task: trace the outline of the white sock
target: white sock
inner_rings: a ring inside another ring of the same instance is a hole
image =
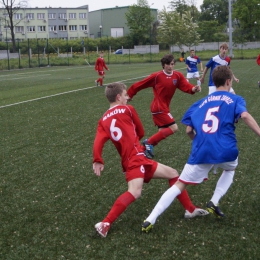
[[[158,202],[154,208],[152,212],[146,220],[153,224],[156,222],[157,217],[163,213],[170,205],[173,201],[181,192],[179,188],[175,185],[174,185],[171,187],[163,194]]]
[[[231,185],[233,181],[233,176],[234,178],[235,171],[226,171],[224,170],[221,176],[218,181],[213,195],[211,199],[212,202],[216,205],[218,204],[220,199],[225,195]]]

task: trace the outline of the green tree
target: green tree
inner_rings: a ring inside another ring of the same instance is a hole
[[[226,26],[225,24],[221,26],[219,26],[217,21],[216,21],[210,20],[212,21],[202,21],[198,22],[198,32],[201,36],[201,39],[205,42],[224,41],[226,41],[228,37],[226,33],[224,33]]]
[[[128,12],[126,12],[126,18],[127,22],[126,23],[130,30],[130,35],[133,39],[134,44],[138,45],[139,44],[144,44],[150,41],[151,33],[153,26],[152,22],[156,19],[152,16],[150,7],[149,6],[147,1],[145,0],[139,0],[136,6],[135,4],[131,6],[130,5]]]
[[[192,17],[190,12],[185,12],[181,15],[175,11],[168,11],[164,8],[159,14],[160,25],[158,27],[158,43],[166,43],[169,45],[177,44],[180,48],[184,45],[189,47],[199,44],[200,36],[198,32],[198,28],[197,24],[193,22]]]
[[[233,11],[232,16],[237,23],[238,24],[235,24],[238,29],[239,27],[239,31],[244,31],[244,36],[246,36],[249,41],[260,39],[260,4],[259,0],[237,0],[233,5]]]
[[[201,6],[201,10],[200,21],[217,21],[219,26],[220,25],[227,24],[228,20],[228,0],[213,0],[215,1],[209,0],[204,0],[202,5]]]
[[[5,21],[6,24],[5,25],[6,27],[10,29],[12,45],[13,52],[16,52],[15,35],[15,27],[23,18],[14,20],[14,17],[17,12],[21,9],[27,6],[27,1],[25,0],[1,0],[0,3],[1,6],[2,4],[2,8],[5,9],[4,13],[3,13],[1,19]]]

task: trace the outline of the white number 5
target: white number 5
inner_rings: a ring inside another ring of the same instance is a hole
[[[113,119],[110,126],[110,132],[112,137],[115,141],[119,141],[122,136],[122,132],[121,129],[115,126],[116,120],[117,119]]]
[[[219,123],[219,119],[213,114],[211,113],[217,112],[219,111],[219,107],[213,107],[215,108],[210,108],[207,112],[205,119],[205,121],[208,121],[208,122],[203,124],[202,127],[203,131],[207,133],[215,133],[218,129]],[[210,120],[211,122],[210,126],[209,127],[209,122]]]

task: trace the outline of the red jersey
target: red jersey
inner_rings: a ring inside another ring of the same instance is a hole
[[[96,135],[94,142],[93,151],[93,162],[98,162],[104,164],[102,157],[102,150],[104,145],[109,139],[112,141],[121,157],[121,161],[122,165],[124,171],[127,171],[129,162],[133,156],[140,154],[140,155],[144,155],[144,150],[140,143],[140,139],[144,136],[144,129],[139,117],[136,111],[133,106],[127,105],[116,105],[106,111],[101,119],[99,120]]]
[[[131,99],[137,92],[141,90],[149,87],[153,87],[154,98],[151,104],[150,108],[152,113],[162,113],[160,112],[168,113],[170,112],[169,108],[171,100],[177,88],[186,93],[193,94],[192,89],[194,86],[189,83],[185,78],[181,72],[173,71],[171,75],[167,74],[163,71],[155,72],[143,80],[133,84],[128,90],[128,94]]]
[[[256,60],[257,63],[260,67],[260,54],[259,54]]]
[[[98,58],[97,59],[95,65],[95,70],[98,71],[104,71],[104,67],[107,71],[108,69],[108,68],[105,63],[104,58],[100,57]]]

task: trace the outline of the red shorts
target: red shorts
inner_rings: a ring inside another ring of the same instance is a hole
[[[127,182],[137,178],[143,178],[145,183],[147,183],[152,179],[158,165],[159,164],[155,161],[149,159],[143,155],[135,155],[137,156],[132,157],[129,162],[125,177]]]
[[[104,76],[105,74],[105,72],[103,71],[98,71],[98,75],[100,76]]]
[[[160,113],[156,114],[152,114],[153,120],[155,125],[159,127],[159,128],[162,127],[167,127],[175,123],[175,119],[173,117],[170,113]]]

